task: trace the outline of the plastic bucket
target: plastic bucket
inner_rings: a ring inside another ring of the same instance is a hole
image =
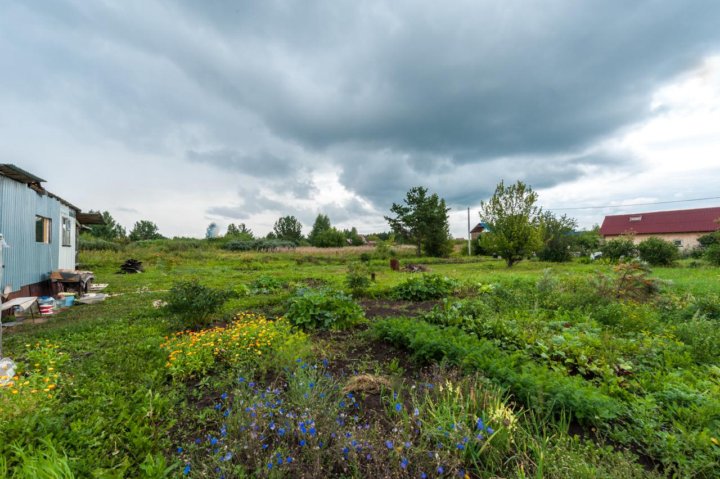
[[[75,300],[75,296],[74,295],[70,295],[65,297],[64,305],[67,307],[73,306]]]

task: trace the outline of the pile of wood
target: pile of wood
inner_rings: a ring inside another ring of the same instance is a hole
[[[420,264],[408,264],[402,269],[407,272],[413,273],[422,272],[427,272],[428,270],[429,269],[425,266]]]
[[[120,267],[121,273],[130,274],[136,273],[140,273],[144,271],[142,264],[142,262],[134,259],[127,259]]]

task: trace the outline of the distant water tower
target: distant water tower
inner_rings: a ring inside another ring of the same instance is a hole
[[[211,222],[207,228],[206,233],[206,239],[210,239],[217,238],[219,235],[219,229],[218,225],[214,222]]]

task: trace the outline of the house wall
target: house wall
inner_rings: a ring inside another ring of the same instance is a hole
[[[23,287],[47,281],[52,270],[59,269],[59,248],[61,244],[61,209],[64,205],[50,196],[37,193],[24,184],[0,175],[0,231],[10,247],[2,250],[4,267],[0,285],[0,290],[11,284],[13,291],[19,291]],[[35,215],[52,218],[52,232],[50,244],[39,243],[35,242]]]
[[[697,233],[679,233],[657,234],[638,234],[631,236],[635,245],[651,237],[656,237],[670,242],[681,241],[679,248],[685,250],[699,246],[697,239],[702,236],[708,233],[706,232],[701,232]],[[607,240],[617,239],[621,235],[607,235],[603,237]]]

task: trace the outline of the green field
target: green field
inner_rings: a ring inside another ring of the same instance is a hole
[[[553,264],[526,260],[507,270],[503,261],[489,258],[414,258],[408,249],[397,252],[401,265],[423,265],[427,273],[394,271],[370,249],[312,250],[265,253],[227,252],[200,242],[164,242],[128,246],[124,251],[85,251],[79,259],[113,295],[102,304],[72,307],[44,323],[6,328],[3,352],[21,365],[12,386],[0,388],[0,477],[521,477],[720,477],[720,269],[689,262],[645,272],[604,264]],[[208,328],[183,333],[189,322],[154,306],[177,282],[194,279],[203,285],[235,293],[210,319]],[[362,272],[374,272],[374,281],[347,301],[347,282],[348,266],[358,264],[363,254]],[[127,258],[142,260],[146,271],[135,275],[115,274]]]

